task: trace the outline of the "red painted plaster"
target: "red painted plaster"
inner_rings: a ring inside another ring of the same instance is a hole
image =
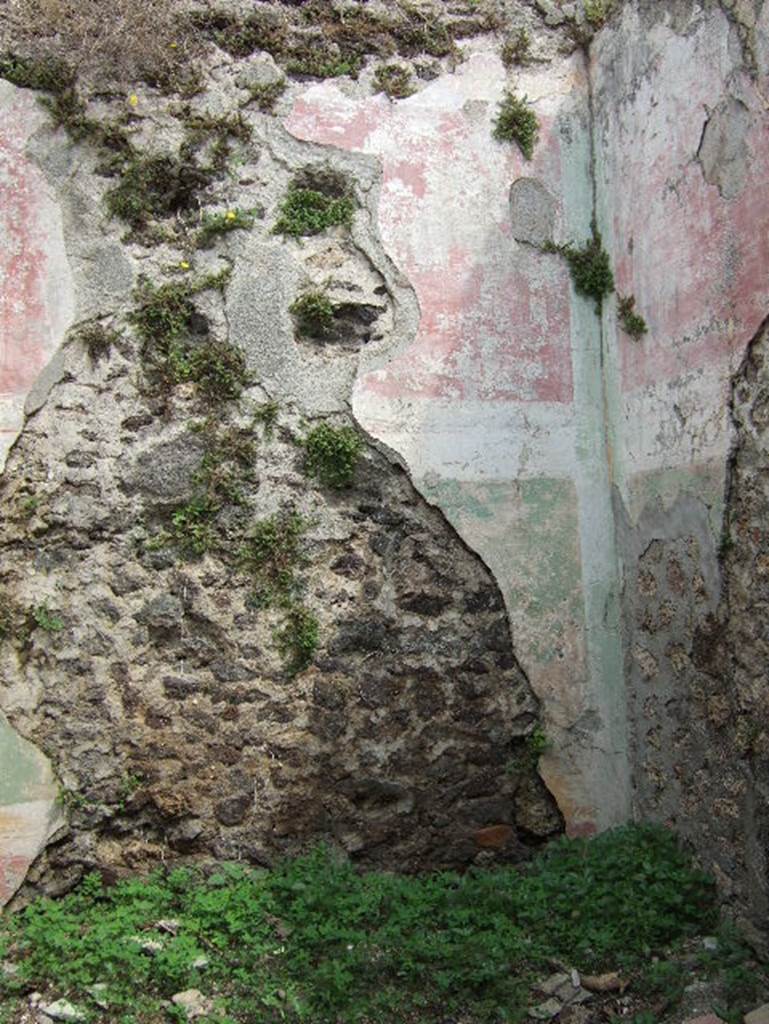
[[[24,395],[50,356],[48,345],[48,318],[45,302],[45,283],[48,272],[48,262],[44,245],[45,226],[41,211],[42,177],[25,156],[24,148],[29,128],[29,106],[32,101],[27,95],[19,95],[11,106],[0,137],[0,209],[6,242],[0,252],[0,397]]]

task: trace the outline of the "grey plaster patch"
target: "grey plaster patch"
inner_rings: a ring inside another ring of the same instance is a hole
[[[82,319],[99,315],[124,302],[133,287],[134,277],[132,265],[120,243],[115,240],[92,244],[85,253],[71,258],[72,267],[77,283],[78,317]]]
[[[204,449],[201,439],[189,431],[174,440],[157,445],[141,453],[124,478],[123,487],[127,494],[139,492],[150,501],[178,501],[188,496],[193,487],[195,474],[199,468]]]
[[[27,394],[24,406],[25,415],[30,416],[37,412],[46,402],[52,388],[63,379],[66,373],[66,365],[63,350],[58,350],[41,372]]]
[[[712,112],[705,125],[697,156],[705,179],[709,184],[717,186],[723,198],[733,199],[743,188],[747,179],[749,154],[747,137],[752,125],[751,115],[746,105],[736,98],[729,95]]]
[[[555,225],[556,209],[556,202],[554,198],[541,182],[533,178],[519,178],[511,185],[509,197],[513,236],[517,241],[540,245],[552,240]]]

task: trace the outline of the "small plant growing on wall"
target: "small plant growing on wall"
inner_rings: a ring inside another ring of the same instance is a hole
[[[322,423],[310,431],[302,443],[305,450],[305,471],[323,484],[334,489],[344,489],[352,484],[362,447],[362,441],[359,434],[351,427],[335,428],[326,423]]]
[[[508,90],[501,101],[493,132],[494,138],[500,141],[516,143],[527,160],[531,160],[539,131],[539,123],[535,113],[525,98],[520,98],[514,92]]]
[[[312,189],[290,188],[280,208],[280,215],[274,229],[276,233],[294,237],[318,235],[332,226],[350,226],[353,209],[351,200],[344,198],[332,198]]]
[[[635,296],[618,296],[618,316],[623,329],[629,336],[635,340],[639,340],[648,331],[648,327],[644,318],[635,311]]]
[[[530,58],[531,40],[528,32],[524,26],[515,33],[507,37],[503,45],[501,53],[502,60],[506,67],[510,68],[516,65],[524,65],[529,62]]]
[[[614,0],[584,0],[584,10],[586,19],[593,28],[598,29],[603,26],[614,8]]]
[[[410,69],[401,65],[392,63],[379,66],[375,72],[374,83],[377,92],[384,92],[389,98],[405,98],[416,92]]]
[[[109,356],[113,346],[120,340],[120,335],[113,329],[97,322],[85,325],[76,332],[75,339],[87,353],[92,366],[98,365],[101,359]]]
[[[276,633],[276,640],[278,648],[286,663],[287,670],[291,675],[295,675],[307,668],[311,662],[319,642],[319,625],[317,617],[302,604],[294,604],[288,610],[282,626]]]
[[[254,212],[237,209],[231,209],[220,213],[204,215],[203,221],[197,235],[196,243],[198,248],[211,248],[216,238],[236,230],[248,230],[252,228],[254,223]]]
[[[275,233],[297,238],[316,235],[334,226],[350,227],[355,206],[352,196],[346,192],[335,194],[302,184],[295,183],[290,186],[280,207],[279,216],[274,228]]]
[[[248,103],[254,102],[259,110],[264,113],[274,113],[276,103],[287,89],[287,81],[284,77],[278,80],[270,82],[253,84],[248,87],[249,97]]]
[[[249,603],[254,607],[289,607],[294,601],[299,588],[296,569],[305,560],[302,551],[302,538],[308,527],[307,521],[300,515],[294,512],[282,512],[259,520],[252,525],[239,550],[239,562],[241,569],[252,577],[254,586]]]
[[[325,338],[333,333],[335,323],[334,318],[334,306],[323,291],[310,291],[299,297],[290,307],[290,311],[294,318],[297,330],[300,336],[315,338]]]
[[[596,309],[599,313],[604,298],[614,290],[614,282],[609,255],[603,247],[601,236],[594,223],[592,230],[592,238],[581,246],[570,244],[559,246],[548,242],[544,247],[545,252],[560,253],[567,261],[575,288],[579,294],[595,299]]]

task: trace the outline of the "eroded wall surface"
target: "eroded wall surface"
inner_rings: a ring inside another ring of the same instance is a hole
[[[734,584],[731,517],[740,519],[739,561],[752,546],[741,505],[756,500],[738,493],[731,465],[736,458],[741,482],[759,468],[752,432],[746,453],[733,390],[745,391],[743,359],[769,313],[769,168],[765,65],[767,14],[762,5],[742,9],[746,22],[729,22],[726,13],[683,4],[667,12],[654,5],[628,5],[613,31],[602,34],[593,49],[600,226],[614,256],[618,293],[634,295],[650,329],[639,343],[622,334],[609,310],[604,318],[613,481],[624,590],[623,613],[635,815],[665,821],[693,841],[737,908],[760,926],[765,916],[766,866],[763,860],[765,775],[738,737],[747,729],[756,740],[767,733],[756,699],[755,673],[737,669],[747,655],[729,648],[732,630],[742,635],[736,647],[757,650],[743,638],[762,617],[759,600],[748,613],[744,583]],[[751,362],[754,390],[763,374],[763,359],[757,352]]]
[[[222,295],[197,298],[204,336],[225,339],[245,353],[254,379],[249,401],[278,400],[285,416],[276,438],[231,409],[221,429],[258,440],[246,503],[259,516],[294,508],[315,521],[308,538],[308,590],[320,609],[323,642],[308,672],[288,679],[270,643],[279,620],[256,613],[231,551],[180,564],[156,539],[194,487],[207,451],[189,426],[205,412],[189,385],[154,393],[138,371],[141,351],[129,332],[107,362],[90,362],[72,338],[39,378],[3,484],[5,577],[24,604],[62,609],[62,635],[34,634],[33,657],[21,643],[4,677],[0,706],[50,756],[71,796],[71,833],[36,870],[36,882],[71,884],[88,864],[133,868],[167,856],[245,857],[259,861],[326,835],[363,861],[413,867],[468,863],[491,855],[514,857],[561,828],[586,834],[637,816],[662,819],[690,836],[727,891],[768,890],[762,858],[763,728],[747,724],[760,702],[762,638],[749,615],[761,579],[729,559],[723,516],[733,499],[734,533],[761,560],[760,436],[749,434],[761,414],[769,229],[765,5],[628,1],[585,51],[548,38],[545,60],[506,70],[491,35],[465,42],[465,61],[433,71],[412,96],[394,102],[374,92],[370,78],[291,83],[275,119],[248,111],[253,138],[238,151],[238,170],[214,197],[220,206],[262,210],[250,233],[233,233],[215,252],[198,254],[195,272],[233,269]],[[125,317],[139,271],[158,281],[180,272],[172,244],[149,248],[106,222],[95,155],[45,131],[23,145],[40,123],[30,96],[2,85],[10,123],[3,153],[23,186],[5,195],[8,289],[3,317],[7,437],[19,429],[24,396],[72,321]],[[341,171],[353,182],[360,206],[351,229],[301,242],[276,238],[271,229],[291,175],[303,167]],[[344,423],[349,410],[371,440],[355,491],[332,497],[305,480],[296,443],[318,416]],[[543,245],[586,242],[594,219],[612,259],[618,294],[633,295],[650,331],[634,341],[618,327],[616,295],[601,310],[574,290],[566,262]],[[309,286],[358,309],[356,328],[344,346],[319,345],[298,339],[289,306]],[[532,162],[492,137],[498,102],[511,84],[532,103],[541,127]],[[142,94],[133,114],[137,141],[179,148],[181,126],[160,98]],[[197,113],[241,110],[247,86],[239,64],[222,58]],[[526,742],[540,721],[549,745],[536,771]],[[42,838],[17,863],[17,882]],[[17,735],[7,729],[1,751],[13,751]]]
[[[496,50],[485,42],[449,77],[441,78],[397,105],[381,97],[353,96],[332,82],[312,87],[298,100],[287,125],[300,138],[378,155],[384,172],[377,210],[384,246],[416,291],[421,317],[416,335],[383,365],[358,377],[352,402],[358,421],[402,456],[422,492],[441,509],[492,569],[505,593],[516,647],[544,707],[552,750],[540,764],[573,832],[589,832],[625,820],[629,806],[613,532],[601,409],[600,330],[590,302],[573,294],[564,261],[538,251],[545,241],[587,237],[592,214],[591,138],[586,69],[580,55],[517,75],[541,122],[541,139],[529,164],[517,148],[491,142],[493,123],[507,76]]]

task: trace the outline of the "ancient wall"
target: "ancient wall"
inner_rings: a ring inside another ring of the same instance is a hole
[[[244,857],[260,862],[324,836],[365,862],[420,867],[516,856],[560,829],[587,834],[637,816],[664,820],[691,837],[727,891],[769,890],[761,857],[764,727],[751,721],[761,699],[760,636],[750,609],[759,598],[761,486],[762,325],[769,307],[769,145],[766,128],[768,10],[763,3],[627,0],[597,32],[578,4],[506,3],[497,22],[461,22],[462,58],[401,53],[414,92],[393,100],[376,89],[373,57],[357,77],[291,78],[273,117],[250,102],[278,74],[273,57],[216,49],[203,92],[181,104],[151,88],[98,101],[98,116],[112,122],[129,112],[131,145],[178,157],[194,119],[240,117],[247,127],[227,143],[232,165],[195,199],[215,210],[252,210],[250,227],[195,250],[196,221],[185,209],[128,236],[104,211],[109,188],[97,148],[49,130],[30,93],[2,83],[4,167],[23,187],[6,190],[2,358],[7,444],[25,422],[2,481],[3,591],[13,603],[0,695],[9,752],[23,735],[44,791],[23,863],[30,862],[57,825],[50,764],[65,788],[69,829],[34,870],[33,881],[66,886],[90,863],[132,868],[166,856]],[[195,294],[191,335],[245,354],[249,380],[214,409],[193,383],[152,379],[136,324],[140,274],[159,285],[225,272],[226,281]],[[279,649],[286,609],[258,607],[241,553],[257,521],[298,516],[296,584],[319,625],[319,645],[301,672],[289,672]],[[286,189],[298,173],[348,181],[358,206],[351,225],[301,241],[273,232]],[[353,487],[336,491],[307,478],[301,439],[320,422],[356,424],[367,440]],[[595,223],[611,260],[618,292],[597,305],[576,290],[558,246],[587,242]],[[492,137],[499,103],[508,87],[527,97],[540,123],[533,159]],[[332,340],[302,339],[289,307],[308,288],[322,289],[341,311]],[[90,359],[76,332],[95,318],[120,330],[109,358]],[[649,329],[631,339],[618,322],[618,297],[631,295]],[[204,480],[216,491],[216,517],[191,524],[190,506]],[[505,65],[500,44],[525,26],[532,46],[524,61]],[[238,486],[224,501],[211,461]],[[179,527],[205,531],[192,552]],[[8,803],[33,791],[13,782]]]

